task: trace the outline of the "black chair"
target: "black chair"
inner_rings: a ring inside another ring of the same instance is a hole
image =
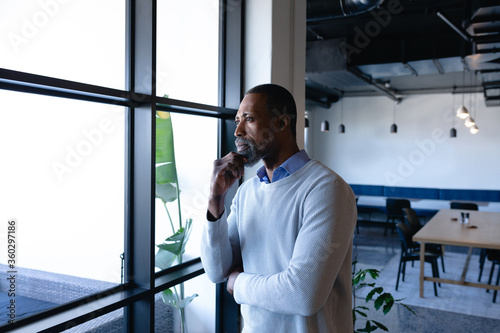
[[[492,261],[492,265],[489,277],[488,284],[491,284],[493,276],[495,265],[499,265],[498,273],[496,281],[496,285],[498,286],[500,282],[500,250],[489,250],[485,251],[487,252],[486,258],[491,261]],[[495,304],[498,291],[496,290],[495,289],[493,299],[493,304],[494,302]]]
[[[405,219],[408,224],[410,227],[412,233],[414,234],[419,231],[422,227],[422,225],[418,216],[415,211],[411,208],[404,208],[403,211],[404,211]]]
[[[385,236],[389,227],[390,227],[392,231],[395,229],[396,221],[404,222],[404,215],[403,208],[411,208],[409,200],[403,199],[395,199],[387,198],[386,203],[387,219],[384,234]]]
[[[416,250],[411,247],[413,242],[412,239],[412,234],[410,228],[407,224],[403,223],[398,223],[397,228],[401,243],[401,255],[398,270],[396,286],[396,291],[398,290],[399,282],[401,274],[402,272],[402,281],[404,281],[406,266],[406,262],[410,261],[412,262],[419,261],[420,257],[419,250]],[[425,256],[425,262],[432,264],[432,269],[433,277],[439,278],[439,274],[437,262],[438,254],[432,253],[426,251]],[[434,291],[436,296],[438,296],[437,291],[437,285],[434,281]]]
[[[453,209],[474,210],[478,211],[478,205],[474,203],[460,202],[451,202],[450,204],[450,208]]]
[[[412,236],[422,228],[422,225],[418,216],[415,211],[411,208],[404,208],[403,210],[405,214],[405,219],[410,228],[411,234]],[[435,254],[441,257],[442,269],[445,273],[444,258],[444,249],[442,245],[438,244],[426,244],[426,250]],[[420,244],[412,241],[412,248],[419,249]]]

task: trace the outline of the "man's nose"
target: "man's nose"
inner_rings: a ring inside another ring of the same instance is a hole
[[[234,134],[236,137],[240,137],[244,135],[245,134],[243,122],[239,122],[237,126],[236,127]]]

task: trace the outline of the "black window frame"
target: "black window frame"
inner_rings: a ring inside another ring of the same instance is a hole
[[[0,89],[128,107],[126,119],[125,156],[125,265],[124,284],[16,321],[0,327],[0,331],[25,332],[58,332],[86,322],[123,307],[126,332],[154,332],[154,294],[205,273],[199,257],[160,272],[154,273],[155,196],[154,192],[155,142],[155,115],[157,110],[219,118],[218,139],[218,157],[233,149],[234,118],[242,94],[243,10],[245,1],[220,0],[219,11],[219,91],[218,106],[214,106],[156,96],[155,78],[156,68],[156,0],[126,0],[126,89],[122,90],[0,68]],[[237,308],[222,284],[217,286],[217,305],[216,332],[235,331],[237,323]],[[148,260],[134,260],[145,256]],[[150,71],[138,70],[149,67]],[[233,314],[229,319],[225,314]]]

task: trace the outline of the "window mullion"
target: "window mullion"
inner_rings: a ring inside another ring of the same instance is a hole
[[[155,81],[156,63],[156,0],[129,0],[127,4],[128,43],[127,54],[128,73],[127,78],[129,87],[133,96],[148,96],[138,107],[130,108],[130,112],[128,132],[129,156],[127,175],[128,175],[128,192],[126,243],[126,279],[140,288],[150,290],[154,288],[154,228],[155,210],[154,193],[155,175],[154,171],[155,157],[155,123],[156,101]],[[154,294],[150,293],[148,297],[138,301],[128,307],[126,313],[128,332],[154,332]]]

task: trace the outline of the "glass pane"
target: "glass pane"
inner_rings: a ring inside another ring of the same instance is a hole
[[[31,304],[41,302],[41,307],[61,304],[115,286],[121,282],[121,255],[124,251],[124,108],[115,106],[5,91],[0,90],[3,107],[0,113],[0,154],[2,161],[0,165],[0,235],[2,242],[10,238],[15,247],[13,256],[4,248],[0,253],[0,269],[5,277],[10,270],[15,276],[15,298]],[[2,282],[1,287],[4,292],[7,285]]]
[[[156,198],[156,223],[155,240],[156,244],[168,243],[167,247],[157,252],[157,269],[164,269],[178,263],[173,254],[178,254],[180,250],[180,240],[165,240],[186,226],[186,219],[192,219],[190,234],[185,247],[186,251],[182,257],[183,261],[200,256],[199,249],[202,222],[206,217],[206,213],[211,174],[213,162],[217,157],[217,129],[218,120],[214,118],[169,113],[161,113],[170,117],[165,119],[157,118],[157,135],[161,137],[157,139],[157,149],[172,151],[168,143],[161,147],[163,141],[160,126],[172,127],[175,152],[175,164],[167,161],[157,161],[157,191],[164,199]],[[175,165],[178,183],[176,183],[174,178],[160,181],[158,170],[166,165]],[[180,192],[180,204],[177,198],[177,187]],[[179,217],[179,206],[181,215]],[[160,192],[158,188],[163,188]]]
[[[218,14],[219,7],[218,1],[194,0],[188,1],[163,0],[158,1],[157,28],[157,92],[159,96],[167,95],[172,98],[212,105],[217,105],[218,101]]]
[[[186,332],[215,332],[215,320],[216,316],[215,311],[215,297],[216,293],[214,284],[208,280],[207,276],[204,274],[193,279],[189,280],[184,283],[184,294],[186,298],[197,295],[185,308],[184,322],[187,328]],[[158,293],[155,297],[155,332],[182,332],[181,328],[182,322],[180,310],[176,309],[165,304],[162,297],[162,293]],[[175,289],[171,289],[172,293],[181,294],[181,285],[176,285]]]
[[[3,37],[0,41],[0,67],[25,72],[122,89],[125,85],[124,69],[125,65],[125,1],[115,0],[102,1],[96,0],[79,1],[55,0],[26,0],[22,1],[1,1],[0,6],[0,33]]]
[[[96,318],[92,320],[71,328],[66,330],[61,331],[64,333],[118,333],[125,332],[124,314],[124,309],[122,308]]]

